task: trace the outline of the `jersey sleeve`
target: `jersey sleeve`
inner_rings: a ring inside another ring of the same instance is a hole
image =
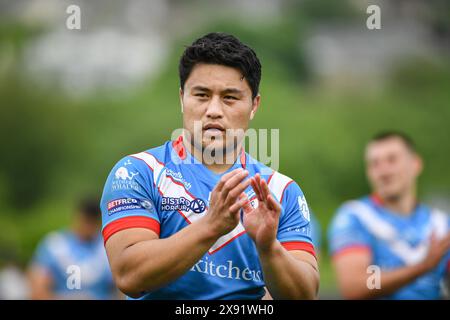
[[[277,238],[286,250],[301,250],[306,251],[316,256],[314,247],[311,236],[311,229],[309,209],[304,195],[299,186],[293,181],[287,185],[285,190],[281,199],[282,209],[278,230]]]
[[[372,241],[370,235],[355,215],[352,214],[351,209],[344,205],[338,209],[336,214],[332,221],[328,230],[328,235],[329,247],[331,255],[334,256],[345,251],[354,250],[370,250]]]
[[[113,168],[110,173],[105,184],[101,201],[102,221],[102,231],[104,243],[114,234],[122,230],[133,228],[144,228],[152,230],[159,235],[160,231],[160,220],[156,206],[156,188],[154,183],[153,172],[143,161],[132,156],[128,156],[119,161]]]
[[[53,242],[55,237],[53,232],[42,239],[39,243],[32,257],[31,262],[31,266],[32,268],[36,267],[44,270],[47,274],[52,275],[57,272],[57,264],[56,259],[52,253],[50,249],[52,240]]]

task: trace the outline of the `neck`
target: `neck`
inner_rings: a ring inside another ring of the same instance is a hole
[[[204,159],[204,155],[203,151],[195,147],[189,142],[183,138],[183,145],[190,153],[197,160],[207,167],[208,169],[217,174],[220,174],[225,172],[234,165],[240,153],[241,148],[241,144],[238,144],[236,148],[230,153],[226,154],[222,157],[213,157],[215,158],[210,160],[208,159]]]
[[[388,197],[382,198],[378,196],[381,200],[383,206],[393,212],[398,213],[405,216],[409,216],[413,213],[417,203],[416,192],[407,192],[403,194],[396,197]]]

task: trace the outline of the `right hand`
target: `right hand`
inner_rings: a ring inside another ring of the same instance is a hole
[[[431,235],[429,247],[428,252],[426,256],[422,262],[422,265],[426,271],[430,271],[436,267],[441,262],[443,257],[447,254],[450,249],[450,231],[447,235],[438,240],[434,233]]]
[[[238,168],[222,176],[220,180],[215,187],[211,194],[209,210],[204,218],[204,222],[208,224],[211,229],[219,236],[227,234],[236,227],[240,220],[240,210],[248,201],[248,199],[239,199],[240,194],[250,185],[250,179],[243,180],[248,176],[248,171]]]

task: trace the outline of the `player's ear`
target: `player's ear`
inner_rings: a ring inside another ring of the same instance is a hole
[[[257,110],[258,110],[260,103],[260,94],[258,94],[254,99],[253,97],[252,109],[250,115],[250,120],[253,120],[254,117]]]
[[[180,86],[179,93],[180,99],[181,109],[181,113],[185,112],[184,111],[183,96],[183,90]]]
[[[415,157],[416,174],[418,176],[420,175],[423,169],[423,160],[420,156],[416,154]]]

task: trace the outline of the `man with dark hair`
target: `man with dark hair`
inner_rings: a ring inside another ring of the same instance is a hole
[[[367,145],[365,155],[367,176],[373,190],[372,194],[357,200],[345,202],[339,209],[329,229],[329,242],[339,287],[344,297],[352,299],[382,298],[393,299],[438,299],[443,297],[443,288],[450,265],[450,218],[444,213],[417,201],[417,180],[422,170],[422,161],[411,138],[402,133],[393,131],[377,134]]]
[[[33,258],[29,271],[31,299],[115,299],[119,297],[117,288],[115,287],[104,249],[102,238],[100,233],[101,219],[100,209],[96,198],[85,198],[77,204],[76,211],[71,229],[51,232],[39,244]]]
[[[274,298],[311,299],[317,296],[319,273],[310,234],[309,212],[303,192],[294,181],[251,158],[243,149],[241,136],[229,135],[230,131],[246,131],[260,104],[259,85],[262,66],[253,50],[233,36],[220,33],[211,33],[197,40],[185,49],[179,63],[180,89],[179,93],[183,116],[183,133],[177,138],[153,149],[126,157],[118,162],[107,179],[101,203],[105,246],[115,280],[119,288],[130,297],[141,299],[262,299],[267,289]]]

